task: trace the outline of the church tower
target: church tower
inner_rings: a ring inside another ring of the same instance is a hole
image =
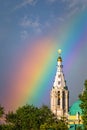
[[[59,118],[64,117],[62,116],[66,117],[68,113],[69,105],[69,95],[68,86],[67,88],[66,83],[63,71],[62,59],[61,55],[61,51],[59,48],[58,52],[59,56],[57,60],[57,70],[55,78],[52,89],[50,94],[51,96],[51,111]]]

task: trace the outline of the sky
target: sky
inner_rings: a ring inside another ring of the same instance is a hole
[[[70,105],[78,99],[78,96],[82,91],[84,87],[84,82],[87,78],[87,62],[86,58],[87,54],[87,35],[86,37],[87,31],[87,0],[7,0],[0,0],[0,104],[4,107],[6,111],[16,110],[17,108],[26,104],[32,104],[36,106],[40,106],[43,104],[50,106],[50,92],[53,85],[54,79],[56,72],[57,59],[58,55],[57,51],[59,48],[62,49],[63,69],[65,77],[69,91]]]

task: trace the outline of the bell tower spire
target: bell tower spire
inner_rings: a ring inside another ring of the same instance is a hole
[[[64,78],[63,68],[62,61],[61,52],[62,52],[60,48],[58,51],[58,54],[57,65],[57,69],[56,73],[55,78],[51,92],[51,111],[58,117],[66,116],[68,113],[69,99],[69,94],[68,87],[66,85],[65,76]]]
[[[59,55],[57,61],[57,70],[55,78],[54,85],[52,85],[56,88],[64,88],[66,85],[65,78],[63,72],[63,68],[61,54],[61,50],[59,48],[58,53]]]

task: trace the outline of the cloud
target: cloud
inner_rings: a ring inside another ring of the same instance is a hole
[[[42,32],[41,28],[37,28],[36,31],[38,34]]]
[[[77,7],[81,9],[82,7],[83,9],[83,6],[87,7],[87,0],[63,0],[61,1],[67,3],[69,9]]]
[[[87,6],[87,0],[71,0],[73,1],[69,3],[69,8],[78,7],[81,9],[82,8],[84,7],[82,6]]]
[[[36,28],[40,27],[41,24],[40,23],[38,19],[39,18],[34,19],[34,20],[30,18],[29,18],[26,16],[21,20],[20,25],[25,28],[27,27]]]
[[[28,32],[26,30],[22,30],[24,31],[21,31],[21,35],[20,36],[22,40],[23,38],[23,40],[27,38],[28,36]]]
[[[67,15],[68,18],[69,16],[69,18],[74,15],[78,13],[80,11],[78,7],[73,8],[75,9],[71,9]]]
[[[21,8],[27,5],[34,5],[38,2],[35,0],[23,0],[20,4],[16,5],[15,9]]]
[[[87,8],[87,0],[62,0],[63,3],[67,5],[66,6],[67,17],[70,17],[76,14],[77,14]]]
[[[34,18],[30,18],[26,16],[24,17],[23,18],[19,24],[21,27],[21,29],[24,31],[21,31],[21,39],[25,39],[29,37],[30,35],[30,38],[33,32],[33,35],[37,35],[41,33],[42,32],[42,28],[38,18],[32,19]]]
[[[52,2],[52,3],[58,0],[48,0],[48,2]]]
[[[64,22],[64,18],[63,17],[59,17],[58,19],[60,22]]]

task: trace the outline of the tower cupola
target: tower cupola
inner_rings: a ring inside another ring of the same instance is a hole
[[[58,62],[62,62],[62,59],[60,55],[57,60]]]

